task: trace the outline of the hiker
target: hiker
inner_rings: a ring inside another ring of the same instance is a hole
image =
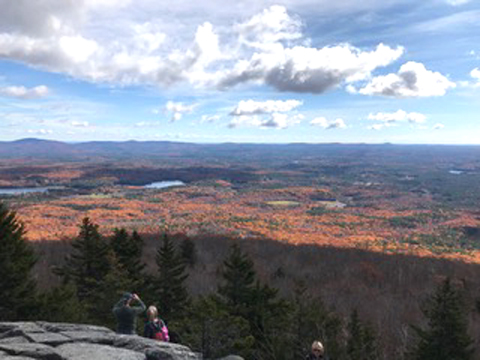
[[[170,340],[168,332],[168,329],[163,321],[158,316],[158,309],[154,306],[149,306],[149,307],[146,313],[147,317],[147,321],[144,327],[144,336],[148,338],[155,339],[160,341],[164,341],[168,342]]]
[[[306,360],[315,360],[324,359],[324,348],[321,342],[317,340],[312,343],[311,350],[310,354],[307,355],[305,359]]]
[[[113,312],[117,321],[117,333],[122,334],[136,335],[136,320],[137,316],[144,312],[146,308],[145,304],[141,300],[137,294],[125,293],[119,301],[114,305]],[[135,307],[131,304],[135,302],[139,303]]]

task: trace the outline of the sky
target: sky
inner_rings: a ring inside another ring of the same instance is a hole
[[[0,0],[0,141],[35,138],[74,142],[98,140],[177,141],[201,143],[329,143],[480,144],[480,0],[285,0],[281,1],[251,0],[174,0]]]

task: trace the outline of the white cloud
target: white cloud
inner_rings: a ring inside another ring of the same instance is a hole
[[[29,129],[28,128],[27,133],[32,134],[41,135],[45,135],[52,134],[53,132],[52,130],[48,129]]]
[[[201,123],[211,123],[216,122],[222,117],[219,115],[202,115],[201,119]]]
[[[247,115],[235,116],[231,121],[227,127],[233,128],[242,127],[242,126],[251,127],[270,128],[283,129],[299,124],[305,117],[301,114],[296,114],[292,115],[284,113],[271,113],[266,116],[256,115]]]
[[[280,91],[320,94],[345,82],[351,82],[368,78],[376,68],[386,66],[400,57],[404,51],[402,47],[392,48],[383,44],[378,45],[373,51],[363,51],[347,44],[325,47],[320,49],[302,46],[297,46],[290,48],[284,48],[280,43],[274,49],[268,52],[254,53],[249,60],[238,61],[234,67],[220,76],[217,86],[223,89],[229,88],[242,83],[257,82],[269,85]]]
[[[227,89],[240,84],[266,84],[280,91],[320,94],[339,85],[369,78],[376,69],[389,65],[403,54],[404,48],[380,44],[372,50],[359,49],[349,44],[339,44],[317,48],[308,45],[309,41],[302,32],[302,20],[288,13],[285,6],[273,5],[239,23],[235,23],[233,16],[239,9],[250,12],[262,5],[252,3],[226,8],[223,2],[217,1],[196,3],[181,1],[169,5],[169,12],[159,12],[160,5],[153,1],[107,0],[65,0],[59,5],[57,0],[44,0],[40,2],[0,0],[0,57],[24,63],[34,67],[90,81],[125,85],[143,84],[168,86],[184,81],[194,86]],[[197,12],[210,15],[222,23],[216,27],[210,22],[200,22]],[[333,9],[340,10],[342,6],[324,2],[321,10]],[[350,2],[353,8],[359,9],[355,2]],[[193,21],[177,21],[185,18]],[[292,8],[298,4],[291,2]],[[314,6],[306,1],[305,5]]]
[[[195,108],[198,104],[191,104],[187,105],[181,102],[178,102],[168,101],[166,105],[165,106],[165,111],[172,114],[171,122],[172,121],[176,121],[180,120],[185,113],[192,113]]]
[[[400,67],[398,74],[389,74],[372,78],[368,84],[357,91],[362,94],[367,95],[380,95],[400,98],[415,97],[420,97],[443,96],[449,88],[454,88],[456,85],[440,73],[427,70],[423,64],[411,61],[406,63]]]
[[[44,97],[48,95],[49,91],[48,87],[44,86],[45,85],[41,85],[31,88],[27,88],[23,86],[9,86],[0,88],[0,96],[5,96],[23,99],[35,99]]]
[[[444,0],[448,3],[447,4],[454,6],[457,6],[465,4],[471,1],[469,0]]]
[[[439,123],[438,123],[434,125],[433,128],[435,130],[443,129],[445,126],[443,124]]]
[[[476,85],[475,83],[474,86],[480,86],[480,70],[479,68],[475,68],[470,72],[470,76],[476,81]]]
[[[375,114],[371,113],[367,116],[369,120],[380,121],[386,123],[391,123],[408,121],[410,123],[423,123],[426,121],[426,117],[424,114],[413,112],[408,113],[403,110],[399,110],[392,113],[379,112]]]
[[[287,100],[285,101],[277,100],[257,101],[251,100],[244,100],[240,101],[236,107],[230,114],[234,116],[250,115],[270,113],[279,112],[287,112],[292,110],[302,105],[304,102],[297,100]]]
[[[324,117],[318,117],[313,119],[310,123],[310,125],[315,126],[321,127],[325,129],[342,129],[347,127],[343,119],[339,118],[338,118],[334,120],[328,120]]]
[[[72,126],[77,127],[85,127],[85,128],[90,126],[89,122],[87,121],[72,121],[71,124]]]
[[[230,113],[233,118],[228,127],[233,128],[241,126],[247,126],[283,129],[293,126],[301,122],[304,118],[303,114],[294,113],[290,113],[304,103],[298,100],[276,100],[256,101],[249,99],[251,100],[241,100],[238,104]]]

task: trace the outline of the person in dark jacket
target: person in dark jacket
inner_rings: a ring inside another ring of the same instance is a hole
[[[113,312],[117,321],[117,333],[122,334],[136,335],[136,318],[146,310],[146,307],[137,294],[125,293],[119,301],[114,305]],[[131,306],[134,302],[139,303],[135,306]]]
[[[323,344],[319,341],[314,341],[312,344],[311,349],[311,353],[306,356],[305,360],[317,360],[324,359],[324,349]]]
[[[155,339],[161,341],[170,341],[168,330],[165,323],[158,316],[158,309],[154,306],[149,306],[146,313],[147,317],[147,321],[144,327],[144,336],[148,338]]]

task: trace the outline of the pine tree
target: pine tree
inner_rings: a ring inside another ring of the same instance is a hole
[[[468,360],[473,359],[473,350],[471,346],[473,342],[468,333],[468,320],[464,302],[461,293],[453,287],[448,277],[437,289],[435,293],[423,304],[422,312],[428,321],[428,325],[426,329],[414,328],[419,338],[417,343],[412,352],[412,358],[420,360]]]
[[[116,322],[112,312],[112,307],[125,292],[131,292],[135,282],[131,279],[130,275],[123,265],[118,259],[114,251],[110,250],[108,253],[107,258],[109,266],[109,272],[98,282],[98,288],[102,291],[97,291],[92,293],[87,304],[87,311],[93,323],[115,329]]]
[[[177,252],[171,239],[165,234],[163,239],[163,243],[159,248],[156,255],[156,262],[158,269],[158,275],[155,280],[155,292],[157,297],[159,313],[164,320],[169,321],[173,319],[181,319],[185,313],[187,307],[189,303],[189,298],[185,283],[188,277],[188,273],[186,273],[186,267],[184,262]]]
[[[56,270],[57,274],[62,276],[65,282],[73,281],[76,287],[80,301],[84,301],[98,289],[99,282],[108,274],[109,266],[107,256],[109,248],[108,244],[103,237],[99,234],[98,225],[93,224],[88,217],[83,219],[78,237],[72,243],[73,253],[66,258],[66,265]]]
[[[130,237],[128,233],[124,228],[121,229],[115,229],[114,234],[110,242],[111,247],[115,253],[117,260],[127,272],[129,277],[132,281],[132,287],[130,291],[141,293],[142,291],[145,277],[144,273],[145,265],[142,261],[143,240],[135,230]]]
[[[376,343],[376,338],[373,330],[369,325],[362,323],[356,309],[351,313],[348,325],[347,354],[349,360],[374,360],[378,358],[378,355]]]
[[[247,309],[251,303],[255,285],[255,280],[256,274],[253,265],[253,261],[244,253],[243,253],[238,245],[232,245],[230,253],[223,263],[223,270],[221,275],[223,279],[223,284],[218,287],[218,292],[232,315],[247,316]]]
[[[253,262],[248,255],[242,252],[238,245],[234,244],[231,249],[230,253],[223,263],[223,270],[222,274],[223,282],[218,288],[218,293],[226,311],[232,316],[239,316],[248,321],[251,333],[254,338],[252,357],[264,359],[281,359],[280,355],[284,351],[278,351],[285,343],[285,329],[288,328],[287,319],[289,308],[284,300],[278,298],[278,290],[267,285],[263,285],[257,280]]]
[[[194,267],[197,261],[197,251],[195,245],[195,243],[189,238],[185,238],[181,243],[180,245],[181,255],[187,265],[192,268]]]
[[[180,325],[179,331],[182,335],[182,343],[188,346],[193,350],[202,353],[203,357],[208,359],[224,357],[233,353],[244,357],[245,359],[252,358],[250,350],[254,342],[253,338],[250,334],[250,328],[247,320],[241,317],[230,315],[221,305],[218,298],[214,295],[204,297],[200,297],[194,300],[189,311],[189,316]]]
[[[33,250],[24,237],[25,232],[23,225],[17,220],[15,212],[8,210],[4,204],[0,202],[0,289],[1,293],[0,310],[0,321],[24,320],[33,316],[34,306],[36,306],[36,283],[31,275],[31,271],[36,262],[36,257]]]
[[[66,284],[62,284],[42,294],[41,301],[41,308],[37,318],[45,321],[56,322],[79,323],[89,322],[85,308],[79,300],[77,296],[77,289],[71,282]]]
[[[290,351],[294,352],[291,358],[298,359],[303,357],[309,352],[313,340],[318,339],[324,344],[329,358],[338,359],[344,359],[345,355],[342,332],[343,330],[343,324],[340,317],[332,311],[328,309],[321,298],[313,297],[309,295],[307,285],[302,281],[297,281],[294,290],[293,311],[291,315],[290,326],[293,343]]]

